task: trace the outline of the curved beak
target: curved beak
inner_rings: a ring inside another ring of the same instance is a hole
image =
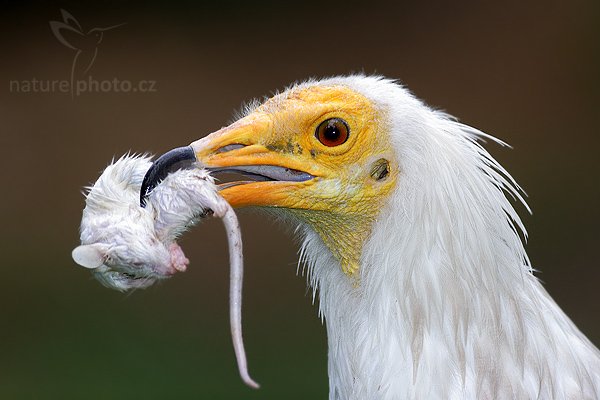
[[[171,172],[184,168],[189,168],[196,160],[195,154],[191,146],[185,146],[183,147],[175,148],[160,156],[152,165],[145,175],[142,184],[140,192],[140,206],[145,207],[147,198],[153,189]]]
[[[180,168],[195,165],[213,172],[235,172],[249,178],[236,181],[223,183],[218,186],[220,193],[233,207],[258,206],[304,208],[305,199],[299,193],[295,199],[293,194],[308,188],[326,174],[302,144],[293,144],[291,139],[284,142],[273,140],[272,120],[264,115],[251,115],[186,146],[172,150],[159,157],[147,173],[142,185],[140,196],[140,203],[143,208],[147,196],[168,173]]]

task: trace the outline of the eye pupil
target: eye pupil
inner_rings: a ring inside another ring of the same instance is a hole
[[[328,140],[332,141],[336,141],[339,137],[340,136],[340,132],[335,125],[334,125],[329,124],[325,129],[324,133],[324,137]]]
[[[324,145],[330,147],[338,146],[346,142],[349,136],[349,128],[346,122],[339,118],[332,118],[322,122],[317,128],[316,133],[317,139]]]

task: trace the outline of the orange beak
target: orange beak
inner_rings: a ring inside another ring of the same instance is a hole
[[[255,206],[288,207],[298,205],[293,196],[298,190],[311,185],[324,174],[314,162],[307,162],[306,157],[292,151],[280,151],[272,146],[260,144],[265,139],[271,136],[271,121],[264,113],[247,117],[190,144],[199,165],[214,172],[235,172],[255,178],[227,183],[219,185],[220,194],[234,207]]]
[[[213,172],[235,172],[249,177],[248,179],[218,184],[220,193],[233,207],[260,206],[298,208],[309,208],[301,189],[309,187],[326,175],[326,171],[309,157],[295,150],[293,146],[282,147],[266,144],[272,136],[270,118],[264,114],[253,114],[205,137],[194,142],[189,146],[172,150],[158,158],[146,175],[141,192],[141,205],[145,205],[145,198],[156,185],[171,171],[184,165],[196,164]]]

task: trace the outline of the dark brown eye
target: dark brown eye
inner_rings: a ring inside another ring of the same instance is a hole
[[[332,118],[322,122],[317,128],[315,134],[317,139],[324,145],[330,147],[338,146],[346,142],[349,136],[349,128],[346,122],[339,118]]]

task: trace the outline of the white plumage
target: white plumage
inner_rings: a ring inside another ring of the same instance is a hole
[[[348,279],[320,237],[306,225],[301,228],[305,237],[301,254],[308,267],[310,284],[319,295],[320,313],[325,320],[328,334],[330,399],[600,399],[600,353],[576,327],[551,298],[534,275],[519,233],[526,235],[523,225],[505,193],[523,202],[518,185],[479,143],[480,139],[495,139],[428,107],[395,82],[374,77],[354,76],[307,83],[293,88],[297,90],[313,85],[346,86],[371,99],[385,117],[400,168],[398,184],[379,216],[362,251],[359,285]]]

